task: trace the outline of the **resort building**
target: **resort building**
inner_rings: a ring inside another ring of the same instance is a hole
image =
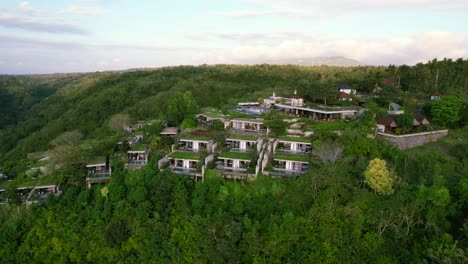
[[[86,168],[88,173],[88,175],[86,179],[86,185],[89,190],[91,188],[93,184],[97,184],[106,183],[110,180],[111,170],[108,157],[102,156],[98,157],[96,157],[92,160],[90,161],[86,164]]]

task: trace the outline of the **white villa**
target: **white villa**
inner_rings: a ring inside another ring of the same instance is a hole
[[[133,146],[131,150],[127,151],[127,162],[126,167],[129,169],[140,169],[148,163],[148,158],[150,150],[146,145],[140,144],[138,144]]]
[[[246,132],[257,133],[266,134],[269,132],[267,127],[265,125],[264,127],[263,119],[253,119],[237,118],[239,119],[234,119],[230,120],[230,122],[225,123],[225,128],[231,127],[231,130],[241,132]]]

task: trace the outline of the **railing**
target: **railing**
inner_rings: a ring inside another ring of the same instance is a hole
[[[110,177],[110,173],[108,172],[104,172],[106,173],[96,173],[90,174],[87,178],[87,180],[94,180],[105,179]]]
[[[249,152],[253,149],[251,148],[242,149],[240,148],[230,148],[230,151],[237,152]]]
[[[267,133],[267,129],[261,129],[257,130],[251,129],[233,128],[231,128],[231,131],[234,132],[245,132],[254,133],[265,134]]]
[[[128,165],[146,165],[147,161],[143,159],[144,160],[130,160],[128,161]]]
[[[225,172],[232,172],[243,173],[247,173],[247,170],[249,169],[245,168],[239,168],[227,167],[223,167],[222,171],[223,170]]]
[[[277,152],[292,154],[304,154],[308,153],[308,151],[298,150],[293,150],[281,148],[277,149],[279,151]]]
[[[172,172],[180,174],[192,175],[196,173],[197,169],[195,168],[187,168],[177,167],[171,166],[170,169]]]
[[[98,183],[102,183],[107,182],[110,180],[110,173],[95,173],[86,178],[87,185],[89,186],[90,189],[90,184]]]
[[[180,147],[176,150],[183,152],[200,152],[203,150],[201,149],[196,149],[185,147]]]
[[[287,178],[292,177],[296,177],[305,173],[306,171],[306,169],[300,170],[293,170],[280,168],[276,168],[274,167],[270,174],[271,176],[275,177],[275,176],[279,177],[283,177]]]

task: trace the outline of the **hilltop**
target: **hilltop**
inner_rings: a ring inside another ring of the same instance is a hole
[[[1,105],[2,120],[0,134],[1,189],[0,195],[0,253],[3,262],[12,263],[88,262],[97,263],[157,262],[166,263],[361,263],[440,262],[465,263],[467,258],[466,216],[467,200],[467,129],[468,117],[466,109],[467,61],[457,60],[396,67],[310,67],[290,65],[241,65],[185,66],[136,71],[34,76],[0,76]],[[385,128],[394,134],[449,126],[449,135],[436,142],[407,150],[401,150],[376,137],[376,115],[387,114],[389,105],[404,113]],[[415,124],[413,116],[427,116]],[[260,108],[268,105],[270,111]]]
[[[265,63],[269,64],[286,65],[290,64],[290,65],[313,66],[328,66],[347,67],[364,66],[365,64],[353,59],[351,59],[341,56],[332,56],[330,57],[324,57],[302,58],[289,58],[274,60],[266,61]]]

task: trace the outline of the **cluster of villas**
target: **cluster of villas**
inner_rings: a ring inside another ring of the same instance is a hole
[[[176,143],[171,146],[171,151],[157,162],[160,170],[168,170],[174,173],[186,175],[195,181],[203,181],[208,170],[228,180],[245,180],[253,178],[260,174],[277,178],[295,178],[309,170],[312,147],[310,135],[314,132],[301,130],[296,123],[287,128],[288,136],[278,137],[271,137],[269,129],[261,118],[233,118],[214,109],[195,115],[200,127],[206,127],[215,126],[223,128],[228,132],[228,136],[222,139],[210,130],[201,128],[197,130],[181,132],[177,127],[167,127],[160,133],[160,137],[173,137]],[[305,118],[322,121],[341,120],[355,117],[359,112],[357,108],[335,107],[313,104],[306,105],[303,99],[296,96],[288,98],[278,96],[274,94],[260,102],[249,102],[239,103],[237,111],[247,113],[251,116],[259,115],[274,109],[281,113],[299,118]],[[148,145],[142,143],[143,135],[135,134],[131,137],[117,143],[115,154],[126,160],[125,167],[130,170],[138,170],[147,165],[151,149]],[[109,157],[102,156],[93,158],[84,165],[87,171],[86,187],[90,188],[96,184],[104,184],[110,181],[112,172]],[[390,131],[396,128],[395,116],[401,113],[396,105],[391,105],[394,109],[389,109],[389,116],[384,118],[377,117],[378,131]],[[351,100],[357,91],[345,84],[339,82],[337,99],[344,100]],[[43,195],[47,189],[49,193],[59,193],[59,186],[45,186],[36,192]],[[414,121],[415,126],[428,125],[428,120],[421,116],[415,116]],[[30,194],[32,189],[28,189]]]
[[[311,143],[309,138],[290,137],[270,138],[265,134],[263,135],[257,132],[251,133],[250,129],[244,130],[236,129],[230,129],[230,135],[222,142],[215,142],[212,137],[206,136],[195,136],[188,134],[180,136],[178,143],[172,146],[172,152],[168,154],[160,160],[158,165],[161,170],[169,170],[173,172],[186,175],[196,181],[204,180],[205,171],[210,167],[215,170],[218,175],[231,180],[246,180],[250,178],[255,177],[260,173],[274,177],[286,177],[297,176],[307,171],[309,164],[309,156],[311,149]],[[271,166],[267,165],[272,162]]]
[[[196,181],[202,181],[207,170],[215,171],[217,175],[232,180],[246,180],[261,174],[273,177],[296,177],[306,172],[309,168],[311,146],[310,131],[297,134],[298,130],[289,130],[296,134],[285,137],[273,138],[269,136],[270,131],[261,118],[234,118],[215,110],[195,115],[200,126],[213,126],[216,122],[230,134],[220,142],[215,141],[216,135],[210,134],[202,129],[189,132],[182,132],[176,127],[167,127],[160,133],[160,137],[172,137],[177,140],[167,155],[158,162],[159,169],[185,175]],[[338,107],[329,107],[318,105],[305,105],[303,99],[295,96],[290,98],[281,97],[274,94],[270,97],[265,99],[261,104],[254,102],[239,103],[240,112],[245,112],[255,116],[269,111],[269,109],[274,109],[284,114],[324,121],[342,119],[355,115],[357,110]],[[148,158],[151,152],[151,148],[143,142],[143,135],[133,134],[146,124],[138,123],[138,126],[127,129],[133,136],[117,143],[115,154],[125,160],[125,167],[129,170],[139,170],[148,164]],[[104,184],[110,181],[112,172],[109,156],[99,156],[80,164],[86,171],[86,187],[90,188],[96,184]],[[36,187],[42,190],[39,194],[55,194],[60,193],[58,185],[25,187],[29,195]]]

